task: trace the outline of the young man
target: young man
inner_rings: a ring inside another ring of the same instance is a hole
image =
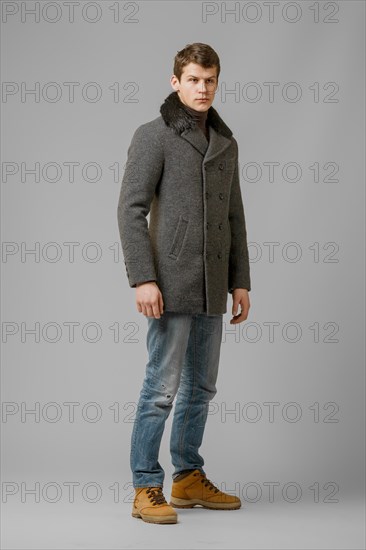
[[[247,319],[250,306],[248,293],[251,289],[246,227],[239,180],[237,143],[231,132],[212,105],[218,85],[220,62],[216,52],[207,44],[193,43],[176,54],[171,84],[174,90],[160,107],[160,116],[138,127],[133,136],[128,155],[118,206],[118,222],[125,264],[130,287],[136,288],[137,310],[148,318],[147,347],[149,356],[132,434],[130,461],[135,491],[132,516],[154,523],[177,523],[177,514],[174,508],[191,508],[198,504],[211,509],[238,509],[242,505],[239,498],[222,492],[207,478],[203,467],[204,461],[198,450],[201,445],[210,401],[215,396],[222,334],[222,316],[227,310],[227,294],[231,292],[233,300],[231,323],[239,323]],[[163,494],[164,471],[158,460],[160,444],[166,421],[177,393],[170,442],[171,459],[174,466],[172,495],[169,505]],[[150,213],[149,227],[146,217]]]

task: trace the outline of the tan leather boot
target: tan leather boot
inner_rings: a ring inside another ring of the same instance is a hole
[[[206,508],[225,510],[232,510],[241,508],[241,501],[238,497],[222,492],[199,470],[196,469],[176,480],[173,480],[172,491],[170,504],[177,508],[192,508],[196,505],[200,505]]]
[[[166,501],[161,487],[137,487],[135,490],[135,496],[133,504],[132,515],[134,517],[143,519],[146,522],[163,524],[170,523],[177,523],[177,513]]]

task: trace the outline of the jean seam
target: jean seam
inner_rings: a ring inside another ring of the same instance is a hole
[[[163,487],[163,485],[157,484],[154,485],[134,485],[134,488],[151,487]]]
[[[158,366],[160,362],[161,348],[160,344],[161,340],[161,319],[162,318],[158,319],[158,324],[156,337],[157,341],[156,344],[156,348],[153,352],[153,358],[154,356],[153,364],[155,368],[158,368]]]
[[[193,367],[192,394],[189,403],[187,407],[182,429],[180,434],[179,443],[178,448],[179,446],[180,462],[183,468],[184,465],[182,460],[183,450],[183,437],[185,433],[187,424],[187,420],[192,404],[194,400],[195,389],[196,373],[196,316],[194,316],[193,325],[193,341],[194,345],[193,346]]]

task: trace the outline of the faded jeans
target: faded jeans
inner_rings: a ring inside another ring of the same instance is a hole
[[[198,469],[203,473],[204,460],[198,451],[202,441],[209,408],[209,401],[215,396],[222,334],[222,315],[187,314],[165,311],[159,319],[148,317],[147,346],[149,358],[137,408],[131,439],[130,463],[133,476],[133,487],[163,486],[165,473],[158,459],[159,451],[166,420],[175,402],[170,441],[170,451],[172,463],[174,467],[173,479],[184,470]]]

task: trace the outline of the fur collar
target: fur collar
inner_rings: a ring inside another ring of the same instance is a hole
[[[196,123],[191,115],[184,107],[176,91],[174,91],[168,95],[160,108],[161,115],[166,125],[170,127],[178,134],[180,134],[186,130],[195,129]],[[211,126],[220,134],[228,138],[232,137],[232,132],[219,115],[217,111],[212,106],[208,109],[207,116],[207,124]]]

